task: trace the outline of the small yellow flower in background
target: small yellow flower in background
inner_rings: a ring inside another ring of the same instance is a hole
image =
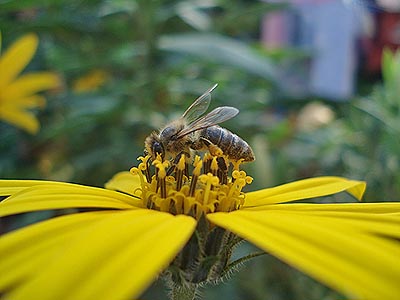
[[[96,69],[79,78],[73,83],[73,87],[72,88],[75,93],[83,93],[95,91],[99,88],[106,83],[109,78],[109,74],[105,71],[100,69]]]
[[[27,65],[36,51],[38,44],[38,37],[34,34],[27,34],[19,39],[4,52],[0,57],[0,119],[13,125],[21,128],[33,134],[37,133],[40,125],[37,119],[29,109],[36,108],[44,108],[46,101],[44,97],[36,94],[37,92],[42,91],[60,86],[60,80],[58,76],[51,72],[38,72],[25,74],[18,76]],[[1,44],[1,33],[0,35],[0,46]]]
[[[33,211],[72,208],[87,208],[91,210],[53,218],[3,235],[0,239],[0,290],[9,299],[135,299],[158,277],[162,276],[169,284],[172,299],[194,299],[198,287],[206,283],[215,283],[232,271],[237,261],[231,261],[231,254],[235,246],[244,239],[250,242],[352,299],[399,299],[400,291],[400,202],[335,204],[287,203],[295,200],[315,198],[346,191],[358,199],[362,197],[366,183],[338,177],[321,177],[303,180],[248,193],[241,190],[253,180],[237,164],[229,169],[229,176],[216,157],[207,155],[202,159],[196,157],[193,164],[183,156],[172,170],[169,162],[158,159],[151,162],[148,156],[139,158],[141,162],[129,172],[118,173],[106,185],[106,189],[59,182],[26,180],[0,180],[0,195],[7,196],[0,204],[0,217]]]

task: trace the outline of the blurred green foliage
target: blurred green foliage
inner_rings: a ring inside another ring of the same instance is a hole
[[[32,30],[40,35],[40,48],[30,68],[38,67],[59,72],[65,80],[65,88],[50,99],[46,111],[39,113],[42,129],[37,137],[29,137],[17,130],[2,126],[2,151],[4,155],[0,167],[1,176],[24,178],[28,177],[71,181],[86,184],[102,185],[114,172],[127,169],[136,163],[136,157],[143,152],[143,139],[150,133],[181,113],[199,95],[215,82],[219,82],[220,87],[214,96],[213,107],[224,104],[235,106],[244,111],[256,111],[266,106],[271,91],[276,84],[278,75],[272,61],[253,47],[261,15],[280,6],[256,2],[252,3],[223,1],[202,3],[198,1],[42,1],[39,6],[36,1],[1,1],[0,22],[5,47],[12,39]],[[102,70],[108,74],[108,80],[96,90],[80,93],[74,92],[74,81],[94,70]],[[231,128],[244,136],[260,127],[256,120],[244,113],[234,122],[230,122]]]
[[[256,1],[239,1],[217,0],[213,1],[119,0],[49,0],[43,1],[23,0],[0,0],[0,27],[3,39],[3,50],[18,37],[28,32],[36,32],[40,38],[40,48],[28,69],[54,70],[64,78],[64,88],[49,95],[46,110],[38,112],[42,128],[38,136],[31,136],[6,124],[0,123],[0,178],[6,178],[59,180],[101,186],[116,172],[128,169],[136,163],[136,157],[142,154],[144,137],[171,119],[179,116],[192,101],[214,83],[219,83],[219,87],[213,94],[212,107],[227,105],[238,107],[241,113],[234,119],[223,125],[243,137],[254,147],[258,163],[246,166],[255,179],[252,189],[269,186],[305,177],[320,175],[337,175],[368,181],[366,201],[400,200],[400,176],[399,172],[400,134],[400,55],[385,54],[383,69],[384,84],[375,86],[371,94],[357,97],[349,102],[333,104],[323,99],[305,98],[295,100],[290,98],[280,65],[284,62],[305,59],[301,52],[287,48],[271,54],[260,46],[258,39],[261,17],[267,13],[287,6]],[[270,256],[255,259],[247,265],[227,284],[208,289],[205,293],[206,299],[336,299],[338,295]],[[318,126],[304,127],[301,120],[313,119],[313,113],[306,114],[305,107],[316,100],[335,117]],[[76,89],[77,83],[97,70],[105,74],[104,82],[95,82],[85,90]],[[162,285],[156,282],[143,299],[164,299]]]
[[[357,96],[348,103],[339,105],[335,108],[337,117],[327,125],[305,131],[299,131],[294,134],[283,147],[283,151],[278,154],[280,163],[286,166],[291,164],[292,168],[289,172],[295,177],[302,173],[307,176],[324,175],[335,175],[367,181],[368,185],[364,201],[370,202],[389,201],[398,201],[400,197],[400,100],[399,96],[400,88],[400,52],[393,54],[387,50],[383,56],[382,69],[383,83],[375,85],[372,89],[371,93],[365,96]]]

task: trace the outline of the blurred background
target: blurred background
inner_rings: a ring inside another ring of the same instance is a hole
[[[223,125],[249,142],[255,151],[257,162],[244,167],[255,179],[250,189],[257,189],[312,176],[333,175],[368,181],[365,202],[400,200],[400,53],[395,54],[400,45],[400,2],[396,0],[307,0],[271,1],[187,0],[44,0],[0,0],[0,24],[2,53],[26,33],[37,33],[40,46],[25,71],[47,70],[57,73],[62,79],[61,87],[46,92],[47,104],[43,109],[33,111],[42,126],[35,136],[0,120],[0,178],[57,180],[101,186],[114,174],[137,164],[136,158],[143,153],[143,143],[146,136],[180,115],[198,96],[215,83],[220,85],[213,93],[211,108],[224,105],[238,107],[240,114]],[[339,295],[272,257],[264,255],[247,264],[225,284],[205,289],[204,299],[338,299]],[[162,283],[156,282],[142,298],[147,299],[165,299]],[[49,216],[50,212],[26,215],[19,223],[29,223]],[[328,201],[353,201],[349,196],[339,195]],[[236,254],[248,252],[251,246],[243,245]]]

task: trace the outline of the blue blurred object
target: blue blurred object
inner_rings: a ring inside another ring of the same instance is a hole
[[[319,96],[337,101],[344,101],[353,96],[357,57],[357,40],[360,36],[362,12],[344,3],[340,0],[292,0],[292,9],[284,12],[278,12],[276,16],[266,15],[267,20],[264,24],[263,40],[267,47],[272,46],[279,46],[284,47],[291,46],[304,50],[311,54],[305,86],[308,93],[315,96]],[[268,18],[271,18],[269,23]]]

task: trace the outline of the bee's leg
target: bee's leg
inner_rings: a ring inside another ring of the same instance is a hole
[[[228,168],[229,164],[224,157],[218,157],[217,160],[218,168],[217,175],[221,184],[227,184],[228,180]]]
[[[207,144],[204,142],[207,141],[208,143],[212,143],[207,140],[203,138],[200,138],[200,139],[190,144],[190,148],[196,151],[205,150],[208,148]]]
[[[203,137],[199,137],[201,138],[196,143],[192,149],[204,150],[208,150],[211,155],[211,157],[209,156],[204,156],[203,166],[204,174],[211,172],[212,174],[211,169],[212,157],[216,157],[223,159],[222,154],[223,156],[223,151],[216,145],[207,139]],[[221,181],[222,176],[222,174],[220,179]]]
[[[221,149],[221,148],[214,144],[210,141],[209,140],[202,137],[200,139],[203,143],[208,149],[211,155],[214,156],[222,156],[223,152]]]
[[[170,167],[168,168],[167,173],[168,176],[172,174],[174,171],[178,162],[179,162],[180,158],[182,154],[183,153],[181,153],[177,155],[172,162]]]
[[[175,164],[176,165],[173,161],[173,164],[168,168],[167,172],[167,176],[169,176],[174,172],[175,168]]]

